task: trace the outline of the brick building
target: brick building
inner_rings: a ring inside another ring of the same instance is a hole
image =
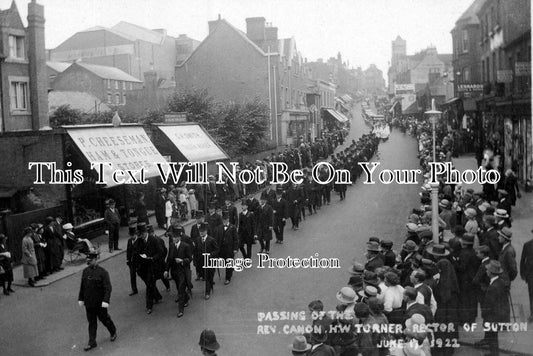
[[[56,91],[75,91],[89,93],[95,96],[101,101],[114,106],[124,105],[127,99],[126,94],[131,91],[142,88],[143,85],[141,81],[115,67],[110,67],[79,62],[72,64],[62,72],[57,74],[52,84],[52,89]]]

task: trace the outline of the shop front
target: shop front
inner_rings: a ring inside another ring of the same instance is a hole
[[[302,111],[293,110],[289,111],[283,111],[281,116],[282,138],[281,138],[283,143],[290,147],[294,147],[297,146],[303,142],[305,142],[308,137],[309,130],[310,112],[308,111]]]
[[[324,109],[323,112],[324,121],[326,128],[330,131],[332,131],[336,129],[339,129],[349,124],[349,119],[345,115],[334,109]]]
[[[116,205],[122,217],[122,225],[126,225],[134,212],[134,208],[140,192],[145,192],[147,208],[153,207],[151,198],[155,196],[156,178],[160,175],[155,163],[166,161],[157,150],[142,126],[134,124],[123,124],[118,126],[106,125],[96,125],[64,126],[66,134],[65,145],[65,165],[73,170],[81,169],[83,173],[83,183],[67,185],[67,208],[69,219],[73,224],[78,234],[89,235],[102,231],[104,227],[103,214],[105,210],[105,201],[111,198],[116,201]]]

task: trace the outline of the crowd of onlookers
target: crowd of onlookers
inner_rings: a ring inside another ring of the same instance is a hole
[[[335,307],[336,314],[330,314],[319,299],[307,305],[313,317],[314,331],[304,336],[297,336],[290,347],[293,355],[421,355],[452,355],[460,345],[459,334],[460,325],[475,322],[480,307],[482,321],[496,324],[509,322],[514,311],[510,297],[511,284],[518,274],[516,253],[512,245],[511,210],[520,194],[513,173],[508,171],[496,187],[483,187],[482,192],[464,188],[460,185],[450,185],[439,179],[439,208],[438,215],[439,235],[434,238],[432,231],[431,188],[425,179],[420,196],[420,206],[413,208],[406,219],[404,240],[399,251],[393,251],[393,241],[370,236],[366,246],[365,263],[354,262],[349,271],[351,276],[346,285],[335,294],[339,304]],[[408,119],[402,122],[419,141],[420,165],[425,169],[432,158],[432,140],[430,126]],[[449,152],[453,152],[453,138],[443,132],[437,135],[437,161],[451,160]],[[499,355],[498,332],[491,328],[475,346],[489,349],[491,355]],[[524,251],[521,261],[520,275],[525,279],[533,279],[526,266],[531,265],[533,256],[526,256]],[[390,324],[400,325],[399,329],[383,327]],[[488,156],[485,164],[490,164],[492,160]]]

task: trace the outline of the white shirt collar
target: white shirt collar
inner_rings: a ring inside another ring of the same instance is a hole
[[[313,345],[311,351],[313,351],[317,348],[323,344],[324,343],[321,343]]]
[[[491,285],[498,277],[499,276],[495,276],[491,278],[489,285]]]
[[[481,262],[483,263],[488,260],[490,260],[490,257],[486,257],[484,258],[483,258]]]

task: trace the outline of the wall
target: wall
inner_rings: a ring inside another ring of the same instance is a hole
[[[92,94],[102,101],[107,102],[107,91],[104,85],[103,80],[85,69],[73,68],[73,65],[57,76],[53,84],[53,90],[62,91],[78,91],[90,93]]]
[[[268,84],[267,57],[263,56],[232,29],[225,25],[220,25],[197,49],[184,65],[176,67],[176,83],[179,90],[195,88],[200,89],[207,89],[209,94],[219,100],[245,101],[257,97],[268,103]]]
[[[2,160],[2,168],[0,171],[0,186],[6,187],[25,188],[32,186],[47,207],[50,206],[60,205],[66,198],[64,185],[53,185],[49,184],[39,185],[34,185],[33,182],[35,178],[35,169],[29,170],[27,163],[40,161],[45,162],[52,161],[56,162],[58,168],[63,168],[63,154],[61,140],[61,135],[52,131],[43,131],[39,132],[6,133],[0,137],[0,157],[10,158]]]
[[[4,121],[4,131],[10,131],[31,130],[32,126],[31,107],[30,102],[32,99],[30,96],[27,104],[29,114],[17,114],[13,115],[11,112],[10,97],[10,86],[9,77],[12,76],[27,77],[29,80],[29,70],[28,65],[24,63],[8,62],[4,62],[0,64],[1,68],[1,72],[3,99],[2,106]],[[30,88],[28,87],[28,95],[30,95]]]

